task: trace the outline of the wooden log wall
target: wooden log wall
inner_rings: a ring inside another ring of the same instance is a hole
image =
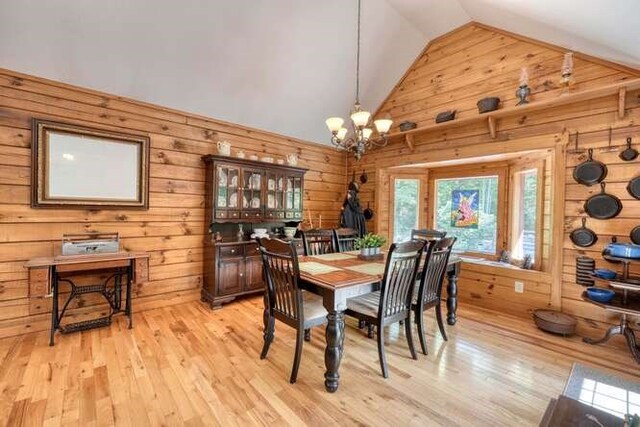
[[[324,226],[331,226],[337,223],[346,183],[346,157],[328,147],[208,118],[0,69],[0,337],[49,328],[49,299],[28,299],[27,272],[22,266],[28,258],[52,255],[55,247],[59,246],[62,234],[101,231],[119,231],[125,249],[150,252],[150,281],[134,289],[134,311],[199,299],[203,268],[203,244],[207,227],[204,221],[204,166],[199,158],[203,155],[216,152],[216,140],[229,140],[233,151],[241,149],[248,154],[270,155],[283,159],[289,152],[298,152],[300,166],[309,169],[305,182],[305,220],[310,214],[316,223],[321,214]],[[150,160],[150,210],[130,210],[34,209],[30,208],[31,121],[34,117],[129,133],[148,135],[151,141]],[[92,312],[92,299],[84,299],[72,315],[79,317]]]
[[[456,108],[458,120],[478,115],[476,101],[487,96],[499,96],[502,100],[502,108],[516,106],[515,96],[521,67],[526,66],[529,70],[532,103],[557,98],[568,90],[559,87],[561,63],[565,49],[475,23],[471,23],[430,42],[376,113],[376,117],[390,116],[394,121],[392,132],[398,132],[397,126],[406,119],[416,122],[419,127],[433,124],[438,112]],[[633,137],[637,148],[640,143],[640,128],[634,125],[640,121],[640,91],[626,93],[623,118],[618,115],[619,96],[611,96],[500,118],[496,139],[489,134],[486,121],[473,121],[463,125],[438,128],[414,135],[414,145],[411,150],[402,140],[395,140],[387,147],[368,152],[358,164],[349,158],[348,177],[365,169],[376,186],[363,186],[361,200],[383,214],[388,211],[388,167],[454,159],[476,153],[479,157],[488,151],[530,149],[536,137],[541,141],[579,132],[581,142],[598,147],[608,146],[608,128],[613,128],[613,147],[619,152],[627,136]],[[576,255],[586,253],[599,260],[599,252],[609,236],[616,235],[627,241],[631,225],[640,225],[640,201],[632,202],[624,189],[625,182],[640,171],[639,161],[625,164],[615,159],[617,152],[599,155],[610,164],[609,190],[624,200],[625,208],[621,217],[608,221],[590,222],[601,236],[597,246],[587,251],[574,247],[568,239],[568,234],[582,214],[582,203],[594,190],[575,184],[570,176],[571,169],[582,157],[566,156],[566,201],[563,197],[565,237],[563,242],[551,242],[564,248],[561,254],[563,269],[562,279],[554,279],[549,273],[541,272],[525,276],[490,267],[465,264],[460,282],[460,301],[528,317],[532,309],[550,305],[555,298],[564,311],[581,316],[581,328],[600,328],[612,320],[603,311],[579,299],[582,288],[575,284],[574,264]],[[577,53],[574,70],[575,83],[567,92],[574,93],[640,77],[640,71]],[[514,279],[525,280],[525,292],[519,295],[514,292]]]

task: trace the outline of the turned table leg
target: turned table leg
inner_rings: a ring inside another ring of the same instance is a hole
[[[325,387],[327,391],[332,392],[338,391],[339,383],[339,368],[343,352],[344,336],[344,311],[330,311],[327,317],[326,338],[325,361],[326,372],[325,373]]]
[[[446,300],[447,308],[447,325],[455,325],[457,320],[457,316],[456,316],[458,301],[457,295],[458,293],[457,285],[458,279],[458,273],[459,267],[456,267],[451,270],[447,272],[447,302]]]

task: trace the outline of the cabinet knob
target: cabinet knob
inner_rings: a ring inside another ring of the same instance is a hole
[[[242,277],[245,275],[242,273],[240,273],[239,276]]]
[[[232,248],[231,253],[235,253],[235,249],[233,249]]]

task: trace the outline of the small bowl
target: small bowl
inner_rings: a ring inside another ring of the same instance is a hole
[[[604,269],[600,268],[602,269],[594,269],[593,274],[597,277],[604,279],[613,279],[615,278],[617,274],[615,271],[608,269]]]
[[[594,301],[603,303],[607,303],[611,301],[615,296],[615,292],[611,290],[594,287],[590,287],[586,289],[588,298]]]
[[[295,227],[284,227],[283,231],[285,236],[289,238],[293,238],[295,235],[297,231],[297,228]]]
[[[496,97],[487,97],[477,101],[477,106],[480,114],[484,113],[497,110],[500,102],[500,98]]]
[[[400,131],[404,132],[410,130],[414,129],[418,126],[417,125],[415,122],[405,121],[401,123],[400,123],[399,127]]]
[[[437,114],[435,121],[436,123],[440,123],[448,121],[454,120],[456,112],[456,110],[449,110]]]

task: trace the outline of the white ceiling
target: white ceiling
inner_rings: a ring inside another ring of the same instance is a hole
[[[0,66],[10,69],[179,109],[321,143],[329,142],[323,119],[331,115],[347,115],[354,98],[356,0],[109,0],[0,0]],[[361,103],[369,109],[375,110],[429,40],[473,20],[579,51],[635,66],[640,66],[640,4],[634,0],[363,0],[362,13]]]

